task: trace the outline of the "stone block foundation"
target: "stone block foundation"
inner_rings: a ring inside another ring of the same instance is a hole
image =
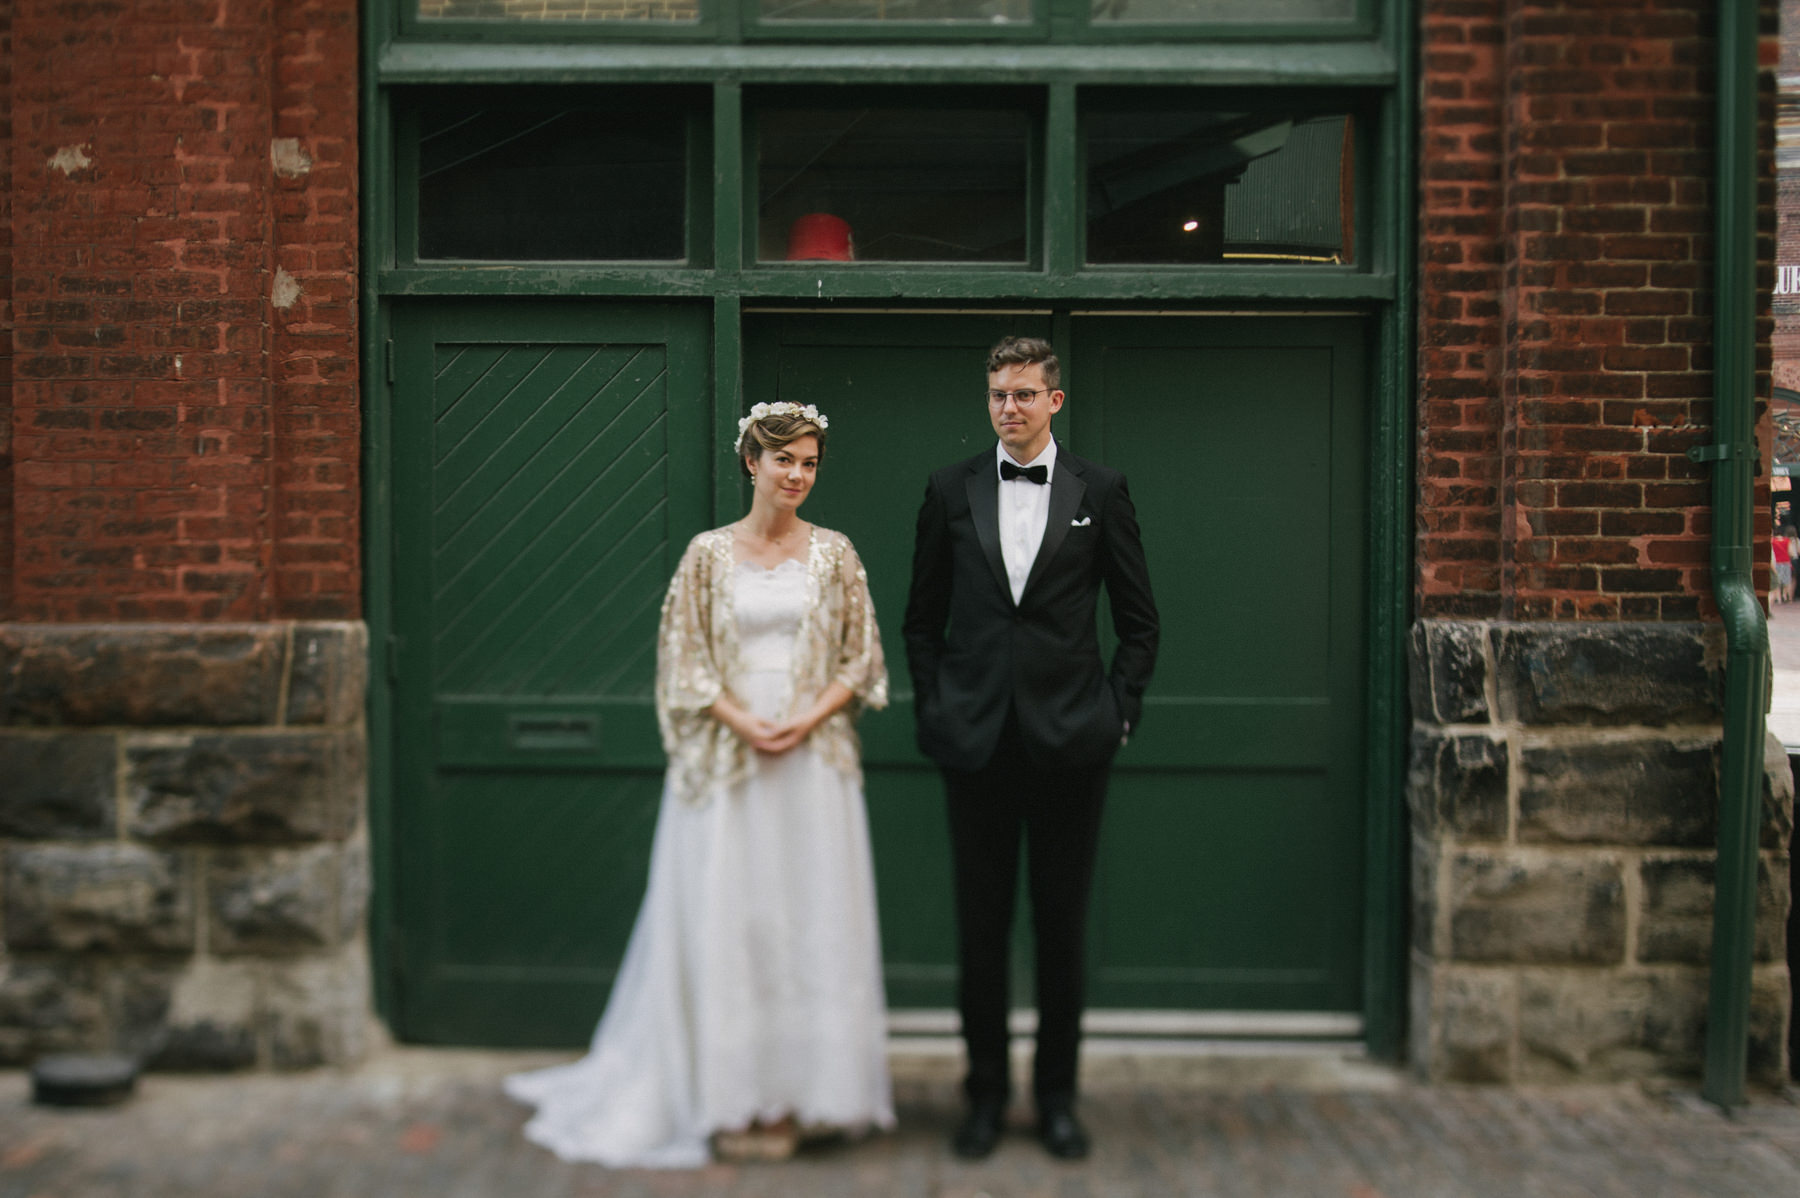
[[[1500,1082],[1590,1081],[1700,1071],[1708,995],[1725,644],[1720,627],[1700,624],[1555,624],[1423,620],[1412,631],[1413,734],[1408,796],[1412,822],[1411,1062],[1429,1080]],[[1784,750],[1772,740],[1766,758],[1750,1054],[1751,1076],[1773,1084],[1785,1078],[1790,987],[1785,951],[1793,787]]]
[[[0,625],[0,1064],[18,1065],[52,1051],[121,1051],[165,1069],[286,1068],[351,1061],[361,1055],[370,1024],[370,992],[364,917],[368,888],[364,698],[368,638],[360,622],[215,625]]]

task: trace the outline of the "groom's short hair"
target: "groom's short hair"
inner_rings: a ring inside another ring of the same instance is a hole
[[[1053,391],[1060,385],[1060,363],[1052,346],[1047,340],[1030,337],[1008,336],[996,344],[988,355],[987,370],[990,374],[1007,366],[1040,365],[1046,386]]]

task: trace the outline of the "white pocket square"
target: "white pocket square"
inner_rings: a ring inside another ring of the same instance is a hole
[[[1085,527],[1091,525],[1091,517],[1084,517],[1071,521],[1071,527]]]

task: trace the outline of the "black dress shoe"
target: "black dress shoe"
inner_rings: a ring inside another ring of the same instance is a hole
[[[1050,1155],[1065,1160],[1082,1160],[1089,1155],[1091,1145],[1087,1132],[1068,1104],[1059,1103],[1047,1106],[1039,1112],[1038,1138]]]
[[[992,1098],[972,1099],[968,1110],[952,1141],[953,1150],[958,1157],[969,1160],[983,1160],[993,1153],[1002,1134],[1006,1104],[1004,1100]]]

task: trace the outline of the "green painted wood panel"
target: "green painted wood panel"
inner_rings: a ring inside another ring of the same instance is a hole
[[[1064,352],[1070,400],[1056,427],[1072,446],[1130,472],[1165,623],[1165,642],[1143,732],[1118,760],[1095,901],[1092,1000],[1097,1007],[1356,1011],[1360,992],[1361,851],[1360,729],[1363,464],[1361,326],[1356,320],[1060,317],[1048,313],[753,315],[746,316],[746,402],[777,398],[816,403],[833,419],[828,456],[806,514],[852,536],[867,562],[896,688],[895,704],[862,724],[890,1002],[899,1007],[953,1004],[950,892],[940,780],[914,748],[899,626],[910,567],[913,516],[928,471],[993,443],[981,394],[985,351],[1004,332],[1048,333],[1055,322],[1074,330]],[[1018,995],[1029,996],[1027,958],[1020,956]]]
[[[433,302],[396,311],[393,430],[395,627],[398,631],[394,819],[400,1035],[420,1041],[502,1044],[573,1044],[589,1034],[621,956],[643,886],[662,768],[652,707],[655,634],[662,592],[686,539],[706,524],[709,312],[672,306]]]
[[[853,537],[869,571],[894,686],[893,706],[862,721],[889,1001],[896,1008],[954,1005],[951,893],[940,779],[916,750],[900,632],[918,498],[929,470],[993,443],[981,394],[985,349],[1006,332],[1062,335],[1070,400],[1056,427],[1069,445],[1130,472],[1165,622],[1164,652],[1142,732],[1117,762],[1093,915],[1091,1002],[1098,1008],[1359,1011],[1361,978],[1364,416],[1361,322],[1326,318],[1117,317],[1044,312],[807,314],[743,312],[742,404],[775,398],[817,403],[833,420],[826,461],[806,515]],[[413,1040],[499,1044],[581,1044],[601,1007],[640,898],[662,768],[648,702],[656,604],[686,535],[742,509],[743,485],[720,477],[707,429],[731,427],[733,410],[713,411],[706,368],[709,313],[675,308],[432,302],[400,309],[394,423],[398,657],[395,820],[401,1034]],[[1021,935],[1017,995],[1029,1002],[1029,951]]]
[[[1088,316],[1073,321],[1070,413],[1073,446],[1128,471],[1164,622],[1161,651],[1140,734],[1118,760],[1110,795],[1094,918],[1092,1000],[1097,1006],[1358,1011],[1361,1005],[1364,807],[1362,776],[1364,659],[1366,394],[1359,320],[1271,316],[1252,319]]]

